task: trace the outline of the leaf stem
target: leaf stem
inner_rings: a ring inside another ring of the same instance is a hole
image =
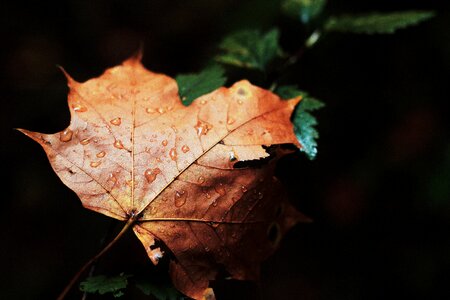
[[[131,217],[126,223],[125,225],[112,241],[107,244],[98,254],[93,257],[81,267],[64,289],[58,297],[57,300],[63,300],[74,285],[78,281],[80,276],[95,262],[107,252],[134,224],[136,220],[136,217]]]

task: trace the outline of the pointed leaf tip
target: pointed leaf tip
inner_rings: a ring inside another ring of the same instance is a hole
[[[57,69],[58,67],[64,75],[67,81],[67,85],[70,87],[74,87],[74,86],[79,83],[71,77],[71,76],[61,65],[57,65]]]
[[[139,46],[135,51],[130,57],[123,62],[124,65],[128,65],[126,64],[132,65],[141,64],[143,56],[143,45],[141,42]]]

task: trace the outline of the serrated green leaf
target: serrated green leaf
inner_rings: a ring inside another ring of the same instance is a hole
[[[282,51],[279,45],[279,32],[277,29],[273,29],[264,34],[256,30],[245,30],[234,33],[228,36],[219,44],[219,49],[223,52],[215,58],[220,63],[232,65],[243,68],[256,69],[256,70],[265,71],[269,63],[277,56],[281,55]]]
[[[125,275],[123,273],[117,276],[109,277],[102,275],[89,277],[84,281],[80,283],[80,290],[84,292],[91,293],[97,293],[101,294],[112,293],[114,297],[121,297],[123,294],[123,290],[128,286],[128,279],[131,275]]]
[[[402,11],[404,12],[381,13],[372,13],[364,15],[349,15],[337,17],[332,17],[326,22],[325,27],[326,31],[347,32],[352,33],[375,34],[390,34],[395,32],[396,30],[410,26],[412,26],[429,19],[434,16],[434,12],[430,11]]]
[[[157,284],[154,284],[150,282],[141,280],[141,281],[136,282],[136,287],[137,287],[146,295],[153,295],[156,299],[161,300],[178,300],[185,299],[185,297],[180,293],[172,286],[170,286],[166,284],[161,283]]]
[[[310,112],[324,107],[324,102],[309,96],[306,92],[297,89],[297,87],[292,85],[278,87],[275,91],[282,99],[290,99],[298,96],[302,96],[302,99],[294,111],[293,120],[295,135],[302,146],[301,151],[305,152],[310,160],[314,159],[317,154],[317,140],[319,135],[315,127],[317,124],[317,120]]]
[[[226,81],[226,77],[224,75],[225,72],[223,68],[219,66],[212,66],[198,73],[182,74],[176,76],[175,79],[177,81],[179,94],[183,104],[187,106],[191,104],[193,100],[203,95],[213,91],[218,88],[224,85]]]
[[[326,4],[327,0],[284,0],[282,3],[282,11],[288,15],[292,16],[296,18],[299,18],[301,22],[305,23],[305,24],[316,18],[323,10]]]

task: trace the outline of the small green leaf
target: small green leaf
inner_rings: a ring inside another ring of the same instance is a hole
[[[223,68],[219,66],[212,66],[202,71],[197,73],[183,74],[177,75],[175,79],[177,81],[179,92],[179,94],[183,104],[187,106],[191,104],[193,100],[203,95],[213,91],[218,88],[224,85],[226,81],[226,77],[224,75],[225,72]]]
[[[161,300],[176,300],[185,299],[185,297],[180,293],[172,286],[162,283],[154,284],[147,281],[145,281],[141,280],[141,281],[136,282],[136,287],[137,287],[146,295],[153,295],[156,299]]]
[[[404,28],[415,25],[421,22],[429,19],[434,16],[434,12],[430,11],[402,11],[404,12],[380,13],[372,13],[364,15],[349,15],[337,17],[332,17],[326,22],[325,27],[326,31],[347,32],[352,33],[375,34],[389,34],[393,33],[398,29]]]
[[[277,88],[275,92],[283,99],[290,99],[298,96],[302,96],[302,99],[296,108],[293,117],[294,130],[298,140],[302,146],[301,151],[305,152],[310,160],[314,159],[317,154],[317,140],[320,136],[315,128],[317,124],[317,119],[309,112],[322,108],[325,104],[319,100],[309,96],[306,92],[297,89],[296,86],[289,85],[287,86],[281,86]]]
[[[127,286],[128,282],[127,278],[128,278],[132,275],[126,275],[122,273],[120,275],[111,277],[107,277],[103,275],[89,277],[84,281],[80,283],[80,290],[84,292],[93,293],[97,293],[101,294],[112,293],[114,297],[120,297],[123,295],[123,291]]]
[[[298,18],[304,23],[308,23],[315,18],[320,15],[324,8],[326,4],[327,0],[284,0],[282,3],[282,11],[288,15]]]
[[[226,37],[219,46],[223,53],[216,57],[216,59],[219,63],[227,64],[243,68],[256,69],[256,70],[265,71],[269,63],[277,56],[281,55],[282,51],[279,45],[279,32],[277,29],[273,29],[264,34],[256,30],[245,30],[234,33]]]

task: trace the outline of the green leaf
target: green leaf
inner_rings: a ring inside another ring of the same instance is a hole
[[[298,90],[296,86],[289,85],[278,87],[275,91],[282,99],[290,99],[298,96],[302,96],[302,99],[294,111],[293,120],[295,135],[302,146],[301,151],[305,152],[310,160],[314,159],[317,154],[317,140],[319,135],[315,127],[318,123],[317,120],[310,112],[324,107],[324,102],[309,96],[305,91]]]
[[[349,15],[337,17],[332,17],[325,23],[325,30],[330,31],[355,33],[372,34],[390,34],[399,29],[415,25],[421,22],[429,19],[434,16],[434,12],[430,11],[402,11],[404,12],[381,13],[372,13],[364,15]]]
[[[315,18],[320,15],[324,8],[326,4],[327,0],[284,0],[282,3],[282,11],[288,15],[298,18],[304,23],[308,23]]]
[[[212,66],[202,71],[197,73],[183,74],[177,75],[175,79],[177,81],[179,92],[179,94],[183,104],[187,106],[191,104],[193,100],[203,95],[213,91],[218,88],[224,85],[226,81],[226,77],[224,75],[225,72],[223,68],[219,66]]]
[[[127,286],[128,282],[127,278],[128,278],[132,275],[126,275],[122,273],[120,275],[111,277],[107,277],[103,275],[89,277],[84,281],[80,283],[80,290],[84,292],[93,293],[97,293],[101,294],[112,293],[114,297],[120,297],[123,295],[123,291]]]
[[[279,45],[279,32],[277,29],[273,29],[264,34],[256,30],[245,30],[234,33],[228,36],[219,44],[219,49],[223,52],[215,58],[220,63],[232,65],[237,67],[253,69],[265,71],[269,63],[276,57],[281,55],[282,51]]]
[[[154,284],[148,281],[141,280],[141,281],[136,282],[136,286],[146,295],[153,295],[156,299],[161,300],[176,300],[185,299],[185,297],[172,286],[162,283]]]

